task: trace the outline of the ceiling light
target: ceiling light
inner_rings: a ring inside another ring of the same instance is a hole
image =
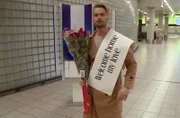
[[[174,15],[175,13],[167,1],[168,0],[164,0],[164,1],[169,8]]]
[[[129,5],[131,1],[130,0],[126,0],[126,1]]]
[[[126,3],[128,3],[131,11],[132,11],[133,16],[135,16],[135,12],[134,9],[130,0],[126,0]]]
[[[138,9],[138,11],[143,13],[146,14],[148,13],[142,10]]]
[[[162,4],[165,2],[162,1],[161,7],[163,8],[164,5]]]

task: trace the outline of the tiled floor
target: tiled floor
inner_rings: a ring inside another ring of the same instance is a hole
[[[172,39],[162,44],[157,44],[149,45],[144,43],[140,43],[138,51],[134,54],[138,63],[138,71],[134,89],[124,104],[123,109],[123,118],[180,118],[180,60],[180,39]],[[83,111],[82,106],[72,106],[72,80],[65,80],[56,82],[30,89],[17,93],[6,96],[0,98],[0,118],[82,118],[82,113]]]

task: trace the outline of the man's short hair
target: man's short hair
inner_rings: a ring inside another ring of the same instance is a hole
[[[93,8],[93,9],[98,8],[102,8],[107,12],[105,13],[109,14],[109,10],[107,6],[103,4],[96,4]]]

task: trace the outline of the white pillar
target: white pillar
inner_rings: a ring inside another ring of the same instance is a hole
[[[158,29],[163,29],[163,14],[161,12],[158,17]]]
[[[165,20],[164,31],[165,39],[167,39],[168,35],[168,18],[169,20],[168,15],[165,15]]]
[[[149,11],[148,14],[147,23],[148,25],[147,38],[148,43],[153,43],[154,37],[154,27],[155,29],[154,25],[155,13],[155,8],[153,7],[148,7]]]

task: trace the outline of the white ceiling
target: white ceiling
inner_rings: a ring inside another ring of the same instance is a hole
[[[163,2],[163,7],[161,7],[162,3],[162,1],[163,1],[165,0],[139,0],[140,4],[139,2],[139,8],[144,11],[148,12],[148,7],[155,7],[156,11],[156,13],[162,12],[163,13],[167,14],[172,15],[172,13],[165,3]],[[175,13],[176,14],[180,14],[180,0],[167,0],[167,1]]]

